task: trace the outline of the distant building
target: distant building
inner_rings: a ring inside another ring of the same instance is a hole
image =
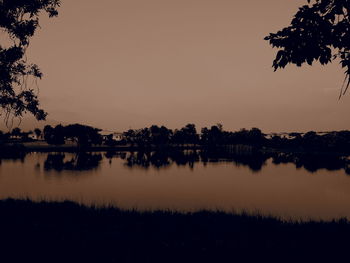
[[[116,141],[122,141],[124,138],[123,133],[119,132],[103,131],[102,131],[99,133],[103,136],[103,140],[107,140],[108,139],[110,135],[112,135],[112,139]]]
[[[12,140],[21,140],[22,138],[22,136],[20,135],[10,135],[9,139]]]
[[[34,134],[30,134],[29,133],[28,138],[34,140],[39,140],[40,138],[39,139],[37,135],[33,133]]]
[[[275,136],[277,136],[281,138],[290,139],[291,139],[295,138],[297,134],[301,135],[302,137],[304,133],[297,133],[293,132],[295,133],[279,132],[281,133],[276,133],[264,134],[264,137],[267,139],[271,139]]]

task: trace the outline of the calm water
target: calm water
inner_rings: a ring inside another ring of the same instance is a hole
[[[79,156],[69,153],[61,154],[33,153],[19,159],[2,159],[0,166],[0,198],[28,198],[36,200],[72,200],[83,204],[114,205],[124,208],[151,209],[172,209],[184,211],[190,211],[202,209],[218,209],[228,211],[239,211],[243,210],[294,218],[330,219],[337,217],[350,217],[350,177],[337,161],[327,164],[318,158],[313,162],[300,164],[287,161],[281,162],[268,156],[255,156],[230,158],[202,155],[195,152],[176,153],[171,156],[154,153],[142,154],[138,153],[96,154],[87,154]]]

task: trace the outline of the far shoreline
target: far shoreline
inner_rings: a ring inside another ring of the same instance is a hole
[[[270,147],[259,147],[246,144],[218,145],[211,147],[199,144],[195,145],[192,144],[176,145],[171,144],[161,145],[139,146],[123,145],[110,146],[106,145],[95,145],[83,147],[81,148],[76,145],[71,144],[55,145],[50,145],[43,141],[39,141],[35,142],[17,142],[0,144],[0,152],[3,148],[27,153],[34,152],[41,152],[45,153],[52,152],[69,152],[73,153],[84,152],[132,152],[143,151],[147,152],[152,151],[184,151],[188,150],[192,151],[203,150],[228,150],[232,153],[233,152],[246,155],[254,155],[255,153],[272,154],[280,153],[291,154],[309,154],[320,155],[343,156],[350,156],[350,153],[346,152],[328,151],[322,151],[310,149],[306,149],[302,147],[286,148],[281,148],[281,149]]]

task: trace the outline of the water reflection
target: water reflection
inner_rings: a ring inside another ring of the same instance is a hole
[[[171,163],[169,155],[161,152],[144,152],[140,151],[138,152],[132,152],[127,156],[125,165],[129,167],[139,166],[145,168],[152,166],[156,168],[164,168],[168,167]]]
[[[343,216],[350,218],[350,177],[346,175],[345,171],[349,174],[349,159],[341,156],[299,153],[270,153],[258,151],[242,152],[218,150],[184,151],[170,151],[165,149],[158,151],[84,153],[31,153],[26,155],[23,162],[3,160],[0,166],[0,198],[29,198],[35,200],[71,200],[90,205],[113,205],[128,209],[170,209],[185,211],[191,211],[203,209],[212,209],[258,211],[268,214],[308,218],[331,218]],[[316,176],[309,176],[313,171]]]
[[[350,174],[350,160],[344,156],[329,154],[305,153],[264,153],[259,151],[242,154],[243,153],[232,152],[220,150],[211,150],[193,151],[190,150],[186,151],[144,151],[125,153],[106,153],[105,156],[110,159],[115,158],[120,158],[124,160],[127,167],[140,167],[146,169],[151,167],[159,169],[162,168],[167,168],[174,163],[178,166],[188,166],[192,169],[194,168],[195,164],[200,162],[204,164],[219,162],[232,163],[238,167],[240,166],[247,167],[254,172],[260,172],[270,158],[275,165],[291,163],[295,165],[298,168],[303,168],[312,173],[321,169],[325,169],[330,171],[343,170],[348,174]]]
[[[277,165],[283,163],[292,163],[298,168],[303,168],[308,171],[313,173],[321,169],[325,169],[330,171],[341,170],[345,170],[346,174],[350,175],[350,161],[348,157],[344,156],[340,156],[332,154],[325,154],[305,153],[301,153],[297,154],[293,153],[274,153],[272,156],[273,163]]]
[[[95,154],[82,152],[75,155],[67,160],[66,155],[61,153],[55,154],[48,154],[46,159],[44,163],[44,169],[48,171],[49,170],[61,171],[68,170],[83,171],[90,170],[98,168],[102,159],[102,154]]]
[[[19,160],[22,162],[24,161],[26,154],[23,147],[20,145],[15,145],[11,147],[6,147],[8,146],[1,145],[0,148],[0,165],[2,160]]]
[[[200,162],[200,153],[197,151],[152,151],[154,152],[148,151],[140,151],[138,152],[132,152],[128,153],[125,157],[125,165],[128,167],[141,167],[147,169],[151,167],[159,169],[162,168],[167,168],[171,166],[169,165],[175,164],[179,166],[188,166],[193,169],[195,162]]]
[[[266,162],[270,157],[271,155],[266,153],[264,154],[261,152],[257,151],[239,152],[235,151],[215,150],[208,150],[206,151],[202,151],[200,155],[201,159],[204,164],[212,162],[232,162],[236,167],[243,166],[248,166],[251,171],[256,172],[260,171],[266,163]]]
[[[151,168],[162,169],[168,168],[172,165],[183,166],[187,166],[193,169],[197,163],[201,163],[205,166],[209,163],[217,163],[222,162],[227,163],[231,163],[237,167],[247,167],[253,172],[260,172],[267,163],[270,158],[275,165],[292,163],[297,168],[302,168],[313,173],[321,169],[325,169],[331,171],[342,170],[350,175],[350,159],[346,156],[331,154],[305,153],[262,152],[262,151],[243,151],[238,152],[225,149],[195,150],[175,150],[163,149],[165,150],[151,151],[123,152],[116,152],[110,151],[103,154],[83,152],[74,154],[58,153],[49,153],[44,163],[44,170],[50,170],[61,171],[68,170],[83,171],[97,169],[103,159],[103,156],[111,162],[115,158],[123,160],[125,166],[130,168],[137,167],[145,169]],[[26,152],[19,150],[10,151],[2,150],[0,153],[0,161],[9,159],[14,160],[20,160],[24,163]]]

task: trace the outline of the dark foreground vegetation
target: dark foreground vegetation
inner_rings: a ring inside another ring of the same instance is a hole
[[[6,260],[1,262],[259,262],[332,262],[349,262],[350,224],[346,219],[329,222],[284,222],[276,218],[238,214],[228,214],[220,212],[201,212],[182,214],[165,211],[149,212],[125,211],[114,208],[88,208],[69,202],[57,203],[5,200],[0,202],[0,242],[1,258]]]

